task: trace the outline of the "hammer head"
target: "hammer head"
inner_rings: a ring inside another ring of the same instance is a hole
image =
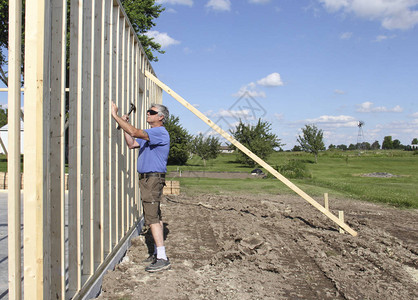
[[[128,115],[129,115],[133,112],[131,111],[136,112],[136,106],[132,103],[130,103],[130,109],[128,113]]]

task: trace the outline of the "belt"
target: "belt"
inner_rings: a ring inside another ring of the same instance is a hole
[[[165,178],[165,173],[161,173],[152,172],[148,173],[140,173],[139,175],[140,179],[148,178],[150,177],[154,177]]]

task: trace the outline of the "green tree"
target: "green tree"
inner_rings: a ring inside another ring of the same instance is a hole
[[[392,138],[392,136],[386,136],[385,135],[384,140],[382,144],[382,149],[392,149],[394,148]]]
[[[332,144],[331,143],[328,147],[329,150],[336,149],[336,146]]]
[[[0,79],[7,87],[8,83],[8,76],[6,71],[7,67],[6,66],[8,62],[5,54],[8,48],[8,44],[9,14],[8,10],[9,10],[8,0],[0,0]],[[25,0],[22,0],[22,30],[24,30],[24,16]],[[23,70],[24,54],[23,56],[24,45],[23,34],[22,36],[22,73],[23,75]]]
[[[4,108],[0,107],[0,128],[7,124],[8,122],[8,110],[6,109],[2,109]]]
[[[283,146],[276,134],[271,133],[271,124],[260,119],[259,119],[256,125],[244,124],[241,120],[234,130],[230,130],[235,139],[252,151],[255,154],[262,159],[265,159],[273,152],[275,148],[279,148]],[[254,160],[253,160],[244,153],[242,151],[238,151],[237,157],[236,161],[253,167],[257,165]],[[234,149],[238,149],[232,145],[231,145]]]
[[[348,147],[346,145],[342,144],[341,144],[337,146],[337,149],[340,149],[344,151],[348,149]]]
[[[315,158],[315,162],[317,163],[317,158],[319,151],[325,150],[325,146],[323,140],[323,132],[320,128],[319,130],[314,124],[310,125],[306,124],[304,129],[303,127],[302,130],[302,135],[303,136],[299,135],[297,140],[303,150],[303,151],[308,152],[314,154]]]
[[[205,168],[206,166],[206,161],[210,159],[216,159],[220,152],[220,148],[221,142],[220,144],[219,138],[211,136],[206,137],[206,138],[200,133],[199,135],[195,137],[192,141],[191,150],[192,153],[198,155],[203,160]]]
[[[173,165],[184,165],[187,161],[189,157],[190,150],[189,141],[191,140],[191,136],[186,129],[183,128],[179,123],[179,118],[170,114],[169,118],[164,125],[170,135],[170,150],[168,160],[168,164]]]
[[[393,141],[393,148],[396,149],[402,149],[405,147],[401,144],[400,140],[396,139],[394,140]]]
[[[158,57],[153,55],[153,50],[164,55],[165,51],[161,50],[161,45],[155,42],[153,38],[146,36],[145,33],[152,29],[155,25],[154,19],[158,18],[165,9],[160,5],[155,4],[156,0],[144,0],[140,1],[136,0],[121,0],[121,4],[122,4],[127,15],[134,29],[137,34],[143,48],[147,56],[150,61],[158,61]]]
[[[7,64],[7,60],[5,55],[2,51],[7,51],[8,45],[8,0],[1,0],[0,3],[0,78],[3,83],[7,86],[8,83],[7,74],[5,70],[4,69],[4,65]]]
[[[302,151],[301,147],[298,145],[294,145],[294,146],[291,151],[294,152],[298,152]]]
[[[360,150],[370,150],[371,148],[371,147],[370,143],[366,142],[361,142],[363,143],[358,143],[356,144],[356,148]]]
[[[411,143],[411,144],[415,145],[418,144],[418,138],[414,138]]]
[[[376,141],[371,145],[371,149],[373,150],[377,150],[380,149],[380,145],[378,141]]]

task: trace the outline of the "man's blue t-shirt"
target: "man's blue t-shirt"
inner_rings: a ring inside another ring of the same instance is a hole
[[[168,170],[166,167],[169,153],[170,143],[170,137],[168,131],[162,126],[158,127],[155,127],[145,130],[149,137],[149,141],[137,138],[136,140],[140,146],[137,164],[137,169],[139,173],[159,172],[164,173]]]

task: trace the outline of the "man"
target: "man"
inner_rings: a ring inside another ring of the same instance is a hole
[[[154,242],[155,253],[148,260],[152,262],[145,270],[149,272],[157,272],[170,268],[170,262],[166,255],[164,243],[163,228],[163,224],[161,216],[160,203],[165,183],[165,176],[170,144],[170,137],[164,125],[169,116],[169,110],[163,105],[153,103],[147,113],[147,122],[151,128],[143,130],[134,127],[128,123],[129,118],[126,114],[121,117],[118,114],[118,108],[114,102],[112,102],[112,116],[119,125],[124,131],[124,136],[129,149],[139,148],[139,152],[137,165],[140,181],[140,192],[144,210],[145,224],[149,225]]]

